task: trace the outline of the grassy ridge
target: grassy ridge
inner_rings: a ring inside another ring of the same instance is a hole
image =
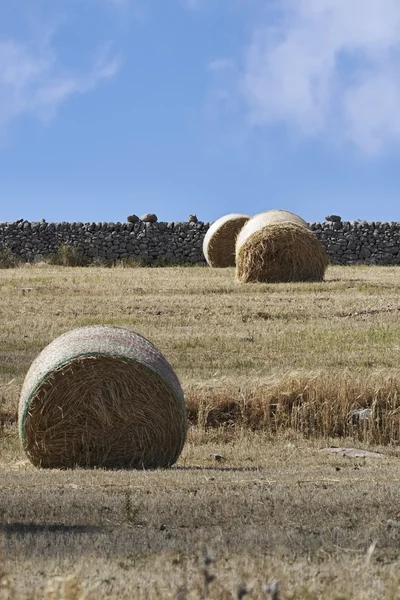
[[[375,372],[367,376],[347,370],[343,371],[331,371],[328,376],[324,373],[290,373],[276,381],[252,382],[242,382],[236,386],[229,382],[189,387],[186,394],[190,423],[205,428],[226,427],[242,427],[255,431],[263,430],[274,434],[281,433],[288,429],[302,433],[305,437],[350,437],[368,444],[399,444],[400,436],[400,372]],[[369,408],[368,419],[360,417],[358,411]]]

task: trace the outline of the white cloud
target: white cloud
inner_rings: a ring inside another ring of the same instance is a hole
[[[220,58],[214,60],[209,63],[207,67],[209,71],[216,72],[234,68],[234,63],[232,59],[224,58]]]
[[[321,136],[350,141],[363,152],[373,154],[383,150],[388,144],[400,142],[400,71],[398,59],[400,55],[400,0],[279,0],[278,22],[266,26],[257,31],[247,52],[244,72],[241,79],[241,88],[246,104],[250,122],[255,125],[284,124],[308,136]]]
[[[0,127],[4,127],[17,118],[23,115],[29,115],[44,121],[49,121],[55,116],[59,107],[72,96],[86,93],[94,89],[102,82],[111,78],[117,73],[119,66],[118,59],[110,57],[109,46],[105,47],[93,66],[86,73],[70,73],[58,63],[56,55],[50,44],[36,51],[27,45],[12,39],[0,42]]]

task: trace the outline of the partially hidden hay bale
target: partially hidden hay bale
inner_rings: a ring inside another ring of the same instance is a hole
[[[328,258],[323,247],[313,233],[303,226],[296,223],[283,222],[265,226],[253,233],[237,248],[236,265],[236,279],[242,283],[255,282],[265,282],[272,283],[283,282],[322,281],[328,264]]]
[[[229,214],[220,218],[211,225],[206,234],[203,241],[203,252],[209,266],[216,268],[223,268],[235,266],[235,246],[237,235],[245,224],[251,217],[241,214]]]
[[[172,368],[161,353],[148,340],[133,332],[120,328],[105,326],[95,326],[75,329],[57,338],[42,351],[32,364],[26,376],[21,393],[19,408],[19,434],[25,452],[35,466],[52,468],[93,467],[114,468],[154,468],[171,466],[178,458],[185,442],[187,427],[186,411],[182,389]]]

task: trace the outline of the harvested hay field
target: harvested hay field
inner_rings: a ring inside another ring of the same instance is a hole
[[[44,266],[0,270],[2,328],[0,332],[0,564],[3,597],[32,598],[60,597],[73,587],[76,599],[92,588],[92,598],[193,598],[204,598],[204,546],[213,561],[209,561],[209,598],[237,598],[241,585],[253,588],[245,598],[269,598],[262,586],[281,580],[280,600],[399,598],[400,518],[398,503],[400,369],[398,357],[400,333],[400,270],[394,267],[328,267],[324,282],[304,283],[237,285],[232,268],[221,270],[197,268],[134,269],[69,268]],[[24,378],[33,360],[52,340],[72,328],[106,324],[135,330],[155,344],[171,365],[182,383],[188,407],[189,437],[176,465],[166,471],[36,470],[26,458],[18,441],[17,406]],[[353,447],[359,451],[345,456],[338,447]],[[360,450],[376,451],[378,456],[363,454]]]

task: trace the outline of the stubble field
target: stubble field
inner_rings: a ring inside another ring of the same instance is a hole
[[[399,499],[400,378],[399,359],[400,321],[400,271],[387,267],[331,267],[323,284],[237,285],[232,271],[200,268],[69,268],[42,266],[0,270],[0,549],[0,596],[22,598],[83,598],[88,589],[94,598],[239,598],[241,586],[249,587],[248,599],[272,597],[262,586],[280,580],[280,599],[400,598],[400,508]],[[187,443],[177,466],[167,471],[144,472],[68,471],[35,471],[19,448],[16,424],[17,397],[30,362],[54,337],[74,327],[103,323],[127,327],[147,337],[163,352],[181,379],[187,400],[190,429]],[[381,457],[349,457],[323,451],[332,445],[379,451]],[[216,577],[205,590],[204,551],[214,559],[205,570]],[[369,419],[361,419],[351,411],[370,407]]]

